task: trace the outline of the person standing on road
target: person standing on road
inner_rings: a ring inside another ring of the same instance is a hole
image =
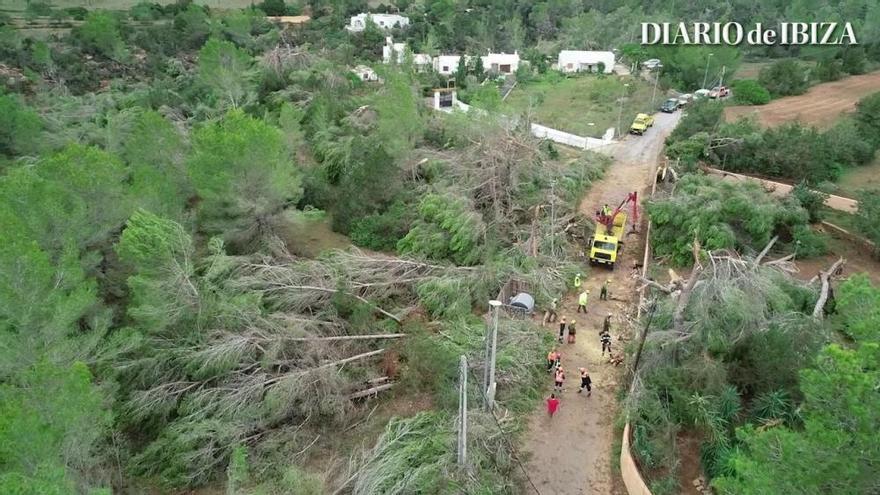
[[[546,325],[547,323],[551,323],[556,322],[557,316],[558,298],[553,298],[550,302],[545,313],[542,325]]]
[[[576,335],[576,320],[572,320],[568,326],[568,336],[567,341],[570,345],[571,344],[575,343]]]
[[[577,313],[581,313],[583,310],[583,313],[587,313],[587,309],[586,306],[588,302],[588,296],[590,291],[588,289],[584,289],[579,295],[578,302]]]
[[[610,333],[611,327],[611,323],[612,313],[608,313],[605,318],[603,322],[603,327],[599,334],[606,332]]]
[[[603,331],[600,335],[600,340],[602,347],[602,354],[603,358],[606,350],[608,351],[609,355],[611,355],[611,336],[609,332]]]
[[[555,348],[548,354],[547,359],[548,363],[547,370],[549,372],[559,365],[561,359],[561,355]]]
[[[560,364],[556,369],[554,376],[554,388],[557,393],[561,393],[563,390],[563,385],[565,378],[564,370]]]
[[[559,335],[558,339],[559,343],[563,342],[564,335],[567,327],[566,318],[563,316],[560,321],[559,330]]]
[[[585,390],[587,391],[587,397],[591,396],[591,379],[587,369],[582,367],[578,370],[580,371],[581,383],[580,389],[578,391],[579,394]]]
[[[609,279],[606,279],[605,283],[602,285],[599,298],[601,300],[607,300],[608,298],[611,281],[610,277]]]
[[[551,419],[558,409],[559,405],[559,401],[554,394],[550,394],[552,395],[546,400],[548,413]]]

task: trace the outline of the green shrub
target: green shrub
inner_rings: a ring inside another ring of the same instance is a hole
[[[706,132],[713,134],[722,117],[723,111],[723,107],[707,100],[694,103],[687,111],[686,115],[682,117],[679,123],[667,139],[667,145],[669,145],[689,138],[697,133]]]
[[[769,91],[761,85],[758,81],[749,79],[736,80],[731,83],[732,92],[737,103],[749,105],[763,105],[769,102],[771,98]]]
[[[842,78],[844,74],[841,62],[839,59],[832,57],[824,58],[817,63],[814,74],[822,82],[836,81]]]
[[[804,182],[799,182],[792,190],[790,194],[808,213],[810,223],[815,223],[820,222],[825,201],[829,195],[808,188]]]
[[[806,67],[794,60],[782,60],[760,70],[759,81],[773,96],[786,96],[803,94],[807,89],[809,85],[809,81],[807,75]]]
[[[856,224],[859,230],[878,246],[878,253],[880,253],[880,189],[864,190],[858,193],[858,209],[856,215]]]

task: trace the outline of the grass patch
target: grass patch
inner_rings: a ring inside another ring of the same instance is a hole
[[[876,157],[869,165],[845,168],[837,183],[839,194],[846,197],[855,198],[858,190],[869,189],[880,189],[880,157]]]
[[[617,126],[619,109],[617,100],[626,90],[627,98],[624,102],[621,123],[622,128],[628,128],[636,113],[645,112],[653,113],[650,103],[653,88],[646,81],[629,76],[601,75],[589,74],[567,77],[554,72],[546,75],[540,79],[519,84],[504,102],[501,112],[525,114],[531,110],[532,121],[547,126],[582,136],[601,137],[608,128]],[[655,105],[662,103],[664,96],[659,90],[655,100]]]

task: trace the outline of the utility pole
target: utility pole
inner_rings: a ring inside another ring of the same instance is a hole
[[[464,467],[467,463],[467,415],[468,411],[467,402],[467,373],[468,369],[467,360],[465,355],[460,355],[460,372],[459,409],[458,447],[457,458],[459,467]]]
[[[655,99],[657,87],[660,75],[660,71],[662,71],[662,67],[657,73],[655,76],[655,79],[653,87],[651,103],[651,104],[652,111],[655,103]]]
[[[551,257],[555,256],[555,190],[556,180],[555,178],[550,180],[551,192],[550,190],[551,213],[551,232],[550,241],[551,245],[550,254]]]
[[[496,391],[495,372],[498,324],[501,302],[496,300],[489,301],[492,312],[492,327],[489,331],[490,335],[487,335],[487,353],[486,372],[485,376],[486,406],[488,410],[492,410],[494,406],[494,400]]]
[[[628,88],[630,84],[626,83],[623,90],[624,94],[619,101],[619,110],[617,126],[617,133],[619,138],[621,134],[621,121],[622,117],[623,103],[625,99],[626,88]]]
[[[725,73],[726,70],[726,66],[722,66],[721,76],[720,77],[719,86],[723,86],[723,80]]]
[[[701,89],[706,89],[707,78],[708,74],[709,64],[711,58],[714,54],[713,53],[709,53],[707,57],[707,62],[704,74],[704,78],[703,83]]]

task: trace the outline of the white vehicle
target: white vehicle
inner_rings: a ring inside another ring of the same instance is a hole
[[[679,108],[686,106],[694,100],[694,95],[689,93],[687,94],[683,94],[678,97],[678,102]]]
[[[642,67],[646,69],[653,70],[658,68],[662,68],[662,64],[660,60],[658,59],[650,59],[643,62],[642,63]]]
[[[707,89],[700,89],[694,92],[694,100],[706,99],[709,98],[710,91]]]

